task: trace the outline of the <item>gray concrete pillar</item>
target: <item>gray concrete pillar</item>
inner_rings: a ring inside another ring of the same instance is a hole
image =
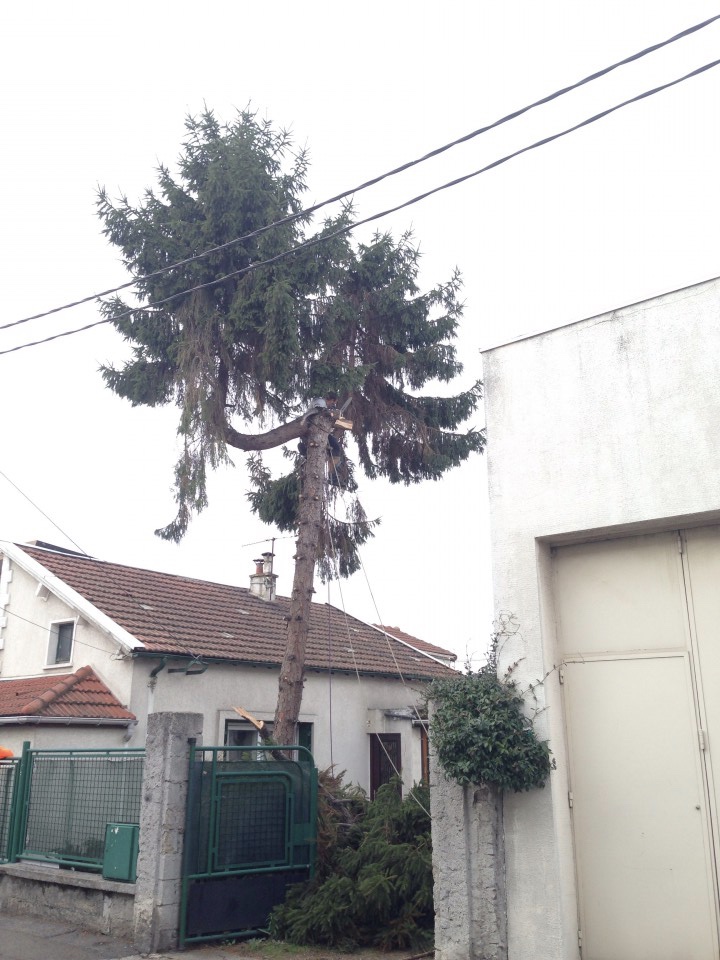
[[[178,943],[182,873],[182,864],[189,763],[189,738],[195,738],[200,744],[202,735],[202,713],[167,713],[149,714],[140,821],[140,847],[138,859],[134,916],[135,946],[140,954],[175,948]]]
[[[431,800],[435,918],[435,960],[507,960],[507,933],[504,842],[502,819],[502,794],[486,786],[462,786],[446,779],[431,755]]]

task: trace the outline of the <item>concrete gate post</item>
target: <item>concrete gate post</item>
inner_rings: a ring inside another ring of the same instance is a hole
[[[140,954],[175,948],[178,942],[182,876],[182,863],[189,767],[189,737],[201,743],[203,714],[166,712],[149,715],[140,819],[140,848],[138,857],[134,917],[135,946]]]
[[[507,960],[507,932],[504,842],[501,793],[486,786],[461,786],[445,779],[442,771],[431,756],[431,800],[435,918],[435,951],[437,960]]]

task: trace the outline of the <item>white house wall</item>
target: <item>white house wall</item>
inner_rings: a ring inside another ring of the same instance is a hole
[[[137,746],[137,743],[126,743],[125,735],[128,729],[124,726],[111,727],[92,725],[82,726],[62,724],[32,724],[20,726],[2,724],[0,728],[0,745],[12,750],[15,756],[21,756],[24,742],[29,742],[31,749],[120,749],[130,746]]]
[[[385,711],[406,708],[421,699],[415,684],[404,685],[396,680],[334,673],[331,684],[326,673],[309,672],[306,678],[299,721],[313,723],[313,754],[318,768],[323,769],[334,763],[337,772],[346,771],[345,780],[369,789],[369,734],[376,732],[400,732],[401,736],[403,780],[409,786],[421,779],[420,733],[409,720],[385,717]],[[180,710],[203,713],[204,717],[203,740],[208,745],[224,743],[226,720],[240,720],[233,707],[242,707],[261,720],[272,721],[277,698],[278,668],[222,665],[210,665],[204,673],[187,676],[181,673],[168,673],[167,668],[158,673],[153,690],[147,684],[150,671],[158,663],[149,661],[137,670],[129,707],[141,720],[129,745],[141,745],[144,741],[146,711]]]
[[[514,676],[524,685],[541,677],[559,661],[549,571],[553,545],[717,522],[720,518],[720,375],[720,281],[714,280],[484,352],[495,610],[514,613],[520,629],[505,642],[501,657],[506,664],[522,658]],[[564,737],[557,672],[552,672],[537,694],[543,711],[536,721],[541,736],[549,738],[558,766],[547,789],[508,797],[505,806],[509,957],[514,960],[536,955],[540,942],[545,960],[577,958],[577,914]]]
[[[6,591],[3,611],[5,620],[2,632],[3,647],[0,651],[0,679],[8,680],[14,677],[46,676],[50,687],[54,677],[74,672],[89,663],[101,679],[122,703],[127,703],[130,697],[131,671],[129,661],[118,658],[118,644],[103,631],[78,614],[76,610],[48,591],[37,592],[37,580],[16,563],[3,557],[3,576]],[[71,663],[51,667],[47,662],[51,623],[70,619],[76,622]]]

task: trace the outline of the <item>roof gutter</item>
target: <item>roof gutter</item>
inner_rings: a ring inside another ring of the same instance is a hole
[[[155,677],[170,661],[185,661],[202,665],[222,665],[280,667],[280,662],[240,660],[236,658],[214,657],[190,654],[175,654],[149,650],[145,646],[131,651],[132,659],[159,660],[159,665],[150,672]],[[168,672],[176,672],[172,668],[168,668]]]
[[[188,654],[169,654],[158,651],[150,651],[146,647],[132,651],[132,659],[155,660],[161,661],[151,672],[151,676],[156,677],[169,661],[185,661],[189,664],[196,663],[207,667],[215,665],[221,666],[226,665],[238,667],[261,667],[279,670],[281,665],[278,661],[253,661],[218,657],[196,656]],[[332,674],[355,675],[357,671],[363,676],[370,677],[398,679],[397,671],[383,671],[358,668],[358,670],[348,667],[332,667]],[[422,668],[419,667],[401,671],[406,680],[419,681],[425,683],[435,679],[434,675],[419,672]],[[416,653],[442,666],[447,670],[454,669],[447,664],[413,647],[409,647]],[[305,665],[305,672],[325,673],[329,672],[326,666]],[[206,671],[192,670],[186,675],[194,675]],[[168,673],[185,672],[169,668]],[[400,644],[405,642],[386,635]]]
[[[61,725],[68,726],[72,725],[85,726],[129,726],[138,720],[127,718],[123,719],[111,718],[73,718],[16,715],[14,716],[0,717],[0,726],[7,725],[24,725],[28,724],[41,725]]]

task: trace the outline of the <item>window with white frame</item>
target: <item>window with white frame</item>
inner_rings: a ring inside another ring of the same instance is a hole
[[[256,728],[250,723],[241,721],[227,720],[225,726],[225,745],[241,747],[246,746],[252,747],[261,745],[262,741]],[[306,747],[311,751],[312,743],[313,723],[299,722],[297,726],[297,741],[300,746]],[[248,751],[248,755],[242,759],[264,759],[264,753],[260,751]],[[270,722],[265,725],[271,736],[273,724]]]
[[[260,739],[257,729],[249,723],[238,721],[226,721],[225,734],[225,744],[231,746],[258,746],[260,743]]]
[[[59,621],[51,624],[48,650],[47,665],[51,666],[71,663],[75,628],[75,621]]]

